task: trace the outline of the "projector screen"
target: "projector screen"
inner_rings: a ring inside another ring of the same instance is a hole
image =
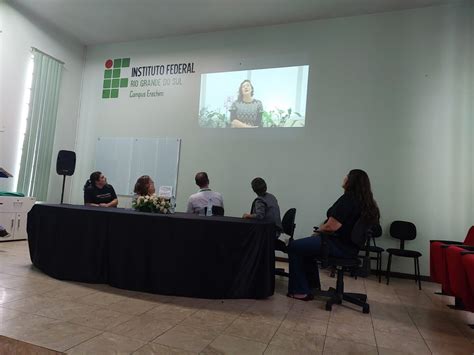
[[[260,128],[283,127],[304,127],[306,107],[309,65],[298,66],[212,73],[201,74],[199,118],[199,126],[210,128]]]

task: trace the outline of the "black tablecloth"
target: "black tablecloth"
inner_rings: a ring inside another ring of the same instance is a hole
[[[28,214],[27,232],[31,259],[34,265],[47,274],[59,279],[93,283],[107,283],[113,286],[126,289],[180,296],[211,298],[266,298],[274,293],[274,225],[266,223],[229,217],[209,217],[178,213],[171,215],[162,215],[137,212],[125,209],[105,208],[65,205],[36,204]]]

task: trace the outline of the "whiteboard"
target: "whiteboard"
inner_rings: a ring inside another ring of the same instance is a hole
[[[101,137],[97,139],[95,168],[106,176],[109,183],[114,186],[115,191],[119,195],[133,195],[133,191],[136,180],[143,175],[149,175],[155,182],[156,190],[160,186],[172,186],[174,197],[177,193],[177,182],[181,139],[177,138],[123,138]]]

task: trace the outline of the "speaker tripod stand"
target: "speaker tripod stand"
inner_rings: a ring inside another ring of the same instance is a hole
[[[63,204],[64,192],[65,187],[66,175],[63,175],[62,191],[61,192],[61,202],[59,203]]]

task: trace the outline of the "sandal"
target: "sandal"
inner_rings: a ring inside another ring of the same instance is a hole
[[[314,299],[314,296],[312,294],[308,294],[304,297],[300,298],[299,297],[295,297],[293,294],[287,293],[286,297],[292,298],[297,300],[306,301],[310,301]]]

